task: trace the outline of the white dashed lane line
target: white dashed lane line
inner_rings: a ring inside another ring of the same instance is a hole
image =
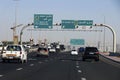
[[[30,64],[30,66],[34,66],[34,64]]]
[[[87,80],[87,79],[82,77],[81,80]]]
[[[79,65],[79,63],[80,62],[76,61],[76,65]]]
[[[15,70],[19,71],[23,69],[24,68],[18,68]]]
[[[82,73],[82,71],[80,70],[78,70],[78,73]]]
[[[37,62],[40,64],[44,63],[40,61],[41,62]]]
[[[76,68],[79,68],[79,66],[76,66]]]
[[[3,77],[3,75],[0,75],[0,77]]]

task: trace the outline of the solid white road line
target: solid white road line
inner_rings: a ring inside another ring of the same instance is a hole
[[[24,68],[17,68],[19,69],[15,69],[18,71],[22,70]]]
[[[85,80],[87,79],[82,77],[81,80]]]

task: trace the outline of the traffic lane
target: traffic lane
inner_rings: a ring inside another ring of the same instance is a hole
[[[50,78],[49,77],[53,79],[53,80],[57,78],[57,77],[61,79],[61,78],[63,79],[67,79],[67,77],[63,76],[68,73],[65,72],[69,71],[70,75],[69,73],[69,79],[72,80],[86,80],[84,79],[91,80],[98,80],[103,79],[108,80],[106,79],[113,80],[111,79],[116,80],[118,80],[114,77],[117,77],[117,74],[120,74],[119,71],[119,69],[118,70],[112,70],[114,71],[116,71],[111,74],[112,72],[111,70],[110,72],[108,71],[112,69],[108,67],[110,66],[114,67],[113,66],[113,65],[105,63],[106,62],[101,61],[97,62],[89,60],[85,61],[86,62],[81,61],[81,57],[77,56],[72,56],[68,54],[58,54],[57,57],[56,56],[56,54],[54,54],[54,58],[55,57],[57,58],[52,59],[53,57],[53,56],[49,57],[52,58],[48,60],[44,58],[37,57],[37,60],[38,61],[28,61],[31,62],[29,65],[23,67],[25,68],[20,68],[17,70],[9,72],[7,75],[3,76],[2,80],[12,80],[10,79],[16,80],[16,79],[18,80],[21,76],[23,80],[26,79],[31,79],[29,80],[36,79],[36,76],[38,80],[42,78],[42,79],[46,79]],[[64,69],[65,65],[67,65],[71,66],[71,69],[70,67],[68,71],[67,69],[68,69],[66,66],[65,70]],[[109,79],[109,75],[104,75],[107,74],[113,75],[115,75],[110,77],[113,77]],[[107,68],[108,66],[107,72],[106,70],[104,73],[104,68]],[[48,75],[51,75],[47,78],[46,75]],[[36,58],[35,56],[31,56],[34,58]],[[14,77],[15,75],[19,77]],[[39,74],[41,75],[39,78]],[[61,71],[63,70],[64,70],[65,71]],[[28,77],[30,76],[31,78]],[[68,63],[69,61],[69,65]],[[115,72],[117,71],[119,72]],[[63,75],[61,74],[65,74]],[[57,74],[58,73],[60,74]],[[42,75],[43,74],[45,75]]]
[[[49,59],[47,58],[39,58],[38,56],[38,59],[35,55],[35,53],[32,53],[28,54],[28,59],[27,63],[23,63],[23,64],[19,62],[16,60],[11,60],[8,62],[4,62],[4,64],[0,58],[0,75],[4,75],[9,72],[11,72],[20,68],[23,68],[28,65],[32,65],[32,64],[36,63],[37,60],[43,61],[47,61]]]
[[[84,61],[82,61],[78,63],[76,63],[76,67],[79,69],[77,70],[81,70],[82,74],[81,76],[85,78],[87,80],[119,80],[120,78],[119,73],[120,75],[120,67],[117,67],[115,66],[102,61],[101,60],[97,62],[93,60],[88,60],[86,61],[82,62]]]
[[[70,62],[72,61],[55,60],[50,61],[44,62],[39,61],[35,62],[37,63],[32,66],[28,66],[18,71],[14,71],[10,72],[7,74],[5,75],[7,76],[2,77],[1,80],[22,80],[20,79],[25,80],[35,80],[33,79],[40,80],[49,80],[47,79],[54,80],[72,80],[76,79],[76,72],[74,68],[75,68],[75,63],[74,61]]]
[[[0,77],[4,77],[2,76],[7,75],[5,74],[13,71],[18,71],[23,69],[28,66],[34,66],[34,64],[36,64],[39,60],[39,63],[43,63],[49,61],[50,60],[54,60],[58,59],[58,57],[56,53],[54,54],[52,53],[48,58],[42,57],[36,57],[36,52],[31,52],[33,53],[29,53],[28,56],[28,62],[26,63],[22,63],[24,64],[19,63],[16,61],[11,61],[8,63],[9,62],[4,63],[3,64],[1,59],[0,64]],[[60,57],[60,56],[59,55],[59,57]]]
[[[88,80],[119,80],[120,78],[119,73],[120,75],[120,64],[114,62],[109,60],[109,61],[104,58],[105,57],[100,56],[100,61],[97,61],[97,62],[93,60],[89,59],[85,61],[82,61],[82,58],[80,54],[79,56],[75,56],[67,57],[66,59],[64,58],[60,60],[67,60],[76,61],[76,66],[77,70],[80,74],[81,75],[81,79]]]

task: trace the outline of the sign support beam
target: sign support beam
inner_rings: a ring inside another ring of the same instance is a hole
[[[106,27],[112,31],[113,37],[113,51],[115,54],[116,50],[116,33],[114,29],[110,26],[105,24],[96,24],[92,26],[99,26],[104,27],[102,26]]]

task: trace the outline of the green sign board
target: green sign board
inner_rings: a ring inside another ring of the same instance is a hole
[[[53,15],[49,14],[34,14],[34,28],[40,28],[47,29],[51,29],[53,26]]]
[[[93,24],[93,20],[78,20],[78,25],[81,26],[92,26]]]
[[[78,27],[76,26],[92,26],[93,24],[93,20],[62,20],[62,29],[74,29]]]
[[[75,29],[75,21],[73,20],[62,20],[62,29]]]
[[[85,40],[83,39],[71,39],[70,42],[71,45],[85,45]]]

